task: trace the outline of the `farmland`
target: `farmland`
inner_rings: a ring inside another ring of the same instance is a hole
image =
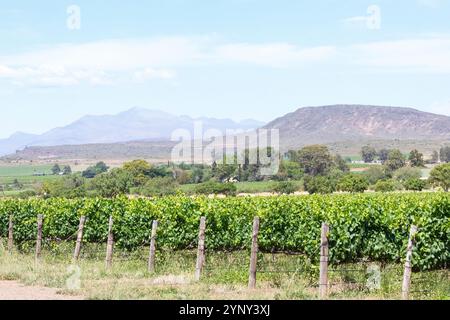
[[[63,293],[72,294],[65,286],[79,217],[84,214],[87,218],[80,267],[83,286],[76,293],[91,298],[120,299],[183,299],[187,298],[256,299],[315,299],[316,295],[321,223],[326,220],[330,225],[330,256],[331,278],[330,299],[350,298],[361,299],[373,298],[398,299],[409,226],[415,223],[419,228],[413,259],[413,299],[448,299],[450,290],[449,274],[446,267],[450,261],[450,231],[449,227],[450,197],[447,193],[412,194],[390,194],[260,197],[214,199],[178,196],[153,199],[58,199],[6,200],[0,201],[0,233],[3,239],[7,237],[8,221],[11,214],[14,222],[14,241],[16,250],[11,256],[5,253],[6,241],[0,247],[0,278],[59,288]],[[245,286],[248,273],[248,252],[251,242],[252,218],[257,215],[261,218],[258,261],[258,284],[256,290],[248,290]],[[206,216],[207,222],[206,237],[207,261],[201,283],[193,281],[199,216]],[[156,273],[150,273],[145,269],[152,222],[155,218],[160,222],[157,241]],[[116,245],[112,269],[105,271],[103,262],[110,214],[114,220],[113,232]],[[36,214],[44,214],[43,240],[43,255],[38,265],[34,263],[33,253],[36,234]],[[369,264],[376,264],[381,268],[382,280],[380,289],[366,291],[367,273]]]

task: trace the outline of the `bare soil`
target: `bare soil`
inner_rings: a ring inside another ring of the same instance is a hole
[[[82,300],[83,298],[79,296],[64,295],[59,293],[57,289],[48,288],[44,287],[32,286],[27,286],[15,281],[0,281],[0,300]]]

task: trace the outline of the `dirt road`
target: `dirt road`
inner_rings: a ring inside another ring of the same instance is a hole
[[[26,286],[18,282],[14,281],[0,281],[0,300],[81,300],[83,297],[58,294],[56,289],[42,287],[30,286]]]

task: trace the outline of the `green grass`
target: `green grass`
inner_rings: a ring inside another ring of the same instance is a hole
[[[33,174],[38,173],[44,173],[49,175],[53,172],[51,172],[52,165],[6,165],[4,166],[0,166],[0,177],[11,177],[16,178],[20,177],[33,176]]]
[[[56,288],[63,294],[72,294],[89,299],[145,299],[160,300],[213,299],[234,300],[247,299],[252,300],[265,299],[272,300],[281,299],[294,300],[317,299],[318,266],[310,264],[307,258],[294,255],[259,253],[258,260],[257,289],[247,290],[249,254],[247,251],[228,252],[206,252],[206,265],[200,282],[195,282],[193,278],[196,258],[195,250],[174,251],[170,250],[158,250],[156,257],[156,271],[152,274],[147,272],[147,246],[134,253],[115,252],[112,270],[106,270],[104,261],[105,245],[84,245],[81,259],[75,267],[71,261],[73,243],[66,243],[56,247],[43,246],[43,255],[39,263],[35,263],[32,247],[26,252],[8,254],[0,244],[0,280],[15,280],[27,285],[35,285]],[[398,264],[379,266],[381,272],[380,287],[370,290],[367,285],[369,277],[366,264],[357,263],[335,266],[330,266],[329,276],[330,288],[330,299],[400,299],[403,266]],[[450,270],[439,270],[412,274],[412,299],[450,299]],[[68,288],[68,280],[79,270],[80,288]]]

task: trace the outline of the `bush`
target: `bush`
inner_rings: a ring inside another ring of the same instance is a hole
[[[342,177],[338,185],[338,190],[354,193],[362,193],[366,190],[368,189],[369,185],[368,179],[364,176],[356,174],[349,174]]]
[[[391,180],[380,180],[375,184],[374,189],[377,192],[392,192],[396,190],[396,185],[395,181]]]
[[[221,194],[225,195],[232,196],[236,195],[237,191],[237,188],[235,184],[231,183],[223,183],[212,181],[208,181],[210,182],[203,183],[196,186],[194,190],[196,194],[202,194],[206,195],[215,194]]]
[[[335,184],[333,180],[329,177],[323,176],[318,176],[314,177],[310,176],[306,176],[304,179],[304,190],[311,194],[329,194],[334,192],[335,190]]]
[[[410,179],[405,182],[404,185],[404,186],[406,190],[415,191],[421,191],[425,188],[427,184],[426,181],[419,179],[417,179],[413,178],[415,179]]]
[[[370,166],[364,173],[368,180],[371,185],[375,184],[380,180],[386,179],[387,177],[385,167],[381,166]]]
[[[153,197],[156,196],[160,196],[175,195],[177,191],[178,184],[173,178],[169,177],[159,177],[148,180],[146,184],[137,191],[141,195]]]
[[[416,179],[420,179],[422,175],[421,170],[417,168],[407,167],[403,167],[394,172],[393,177],[397,180],[401,182],[405,182],[409,180]]]
[[[285,182],[280,182],[274,187],[274,191],[281,194],[291,194],[295,193],[298,189],[296,185],[292,182],[288,181],[283,181]]]

